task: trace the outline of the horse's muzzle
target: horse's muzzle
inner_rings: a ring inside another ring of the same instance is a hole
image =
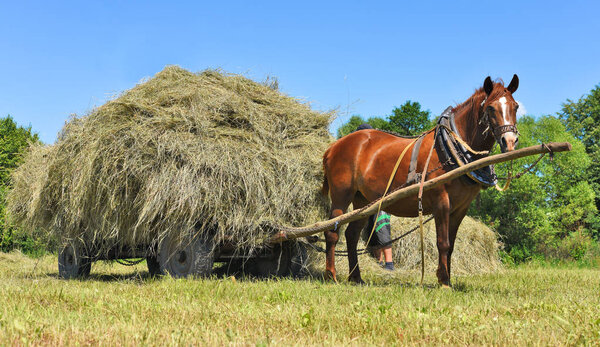
[[[504,153],[507,152],[514,151],[518,143],[518,136],[513,132],[507,132],[503,134],[502,133],[500,144],[501,151]]]

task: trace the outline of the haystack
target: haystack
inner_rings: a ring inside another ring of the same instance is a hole
[[[452,257],[452,276],[459,275],[490,273],[502,270],[502,264],[499,257],[500,244],[496,233],[484,224],[470,217],[466,217],[459,228]],[[365,276],[392,276],[410,273],[419,274],[421,267],[420,238],[418,230],[392,244],[393,255],[396,271],[390,272],[383,270],[371,256],[367,254],[359,256],[359,262],[361,270]],[[429,276],[434,276],[438,265],[438,253],[436,243],[435,223],[432,221],[424,226],[425,274]],[[400,218],[392,216],[391,221],[393,238],[398,236],[418,225],[418,218]],[[310,248],[309,256],[311,260],[310,271],[313,276],[320,276],[325,268],[325,255]],[[340,278],[345,278],[348,273],[348,263],[346,257],[336,257],[336,269]],[[345,250],[345,240],[341,239],[336,250]],[[358,249],[363,249],[365,245],[361,240],[358,245]]]
[[[483,223],[470,217],[465,217],[458,230],[452,257],[452,274],[468,274],[489,273],[498,271],[502,266],[499,256],[500,244],[496,233]],[[420,238],[418,230],[403,238],[393,245],[393,257],[397,267],[402,269],[420,271],[421,267]],[[437,249],[435,223],[431,220],[424,228],[425,268],[427,272],[434,272],[438,265],[438,253]],[[404,231],[409,230],[413,227],[418,225],[418,218],[401,218],[391,217],[392,237],[398,236]]]
[[[332,140],[328,130],[333,114],[312,111],[307,104],[278,92],[274,87],[254,82],[245,77],[208,70],[197,74],[172,66],[82,117],[74,117],[66,123],[54,145],[32,148],[24,163],[13,175],[14,188],[8,199],[10,212],[16,222],[32,230],[44,230],[54,237],[79,238],[96,245],[98,252],[115,246],[128,247],[159,244],[167,234],[185,236],[191,233],[210,233],[216,242],[227,240],[241,247],[253,247],[271,231],[265,225],[276,224],[300,226],[326,218],[326,201],[318,194],[322,179],[321,156]]]

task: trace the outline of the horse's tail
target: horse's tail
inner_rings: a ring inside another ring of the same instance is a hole
[[[328,176],[324,175],[323,180],[323,185],[321,189],[321,193],[323,196],[327,196],[329,193],[329,186],[328,182],[327,177]]]
[[[326,164],[329,151],[329,147],[325,152],[323,156],[323,174],[324,172],[323,179],[323,184],[321,190],[321,194],[326,197],[329,193],[329,186],[327,176]]]

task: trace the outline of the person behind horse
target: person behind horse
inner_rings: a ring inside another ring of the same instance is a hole
[[[377,214],[371,215],[366,226],[363,231],[363,238],[367,245],[373,257],[378,261],[381,266],[390,271],[394,270],[394,266],[392,253],[391,240],[391,231],[390,216],[386,211],[381,211]],[[363,123],[357,127],[356,131],[367,129],[373,129],[369,124]]]

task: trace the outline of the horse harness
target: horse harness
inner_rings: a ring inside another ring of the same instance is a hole
[[[445,171],[449,171],[474,161],[478,159],[474,153],[461,144],[460,137],[454,118],[454,114],[449,106],[442,114],[438,120],[435,132],[435,147],[439,160],[443,163]],[[471,172],[464,176],[464,181],[473,184],[480,184],[486,187],[496,186],[497,180],[493,164]],[[510,125],[500,127],[492,128],[492,132],[499,137],[505,132],[516,130],[516,126]]]
[[[476,154],[469,148],[465,148],[461,139],[454,120],[454,114],[449,106],[441,115],[438,120],[435,130],[435,140],[434,144],[441,166],[436,169],[442,168],[447,171],[450,171],[480,158],[476,158]],[[497,178],[494,170],[494,166],[492,165],[471,172],[460,178],[470,184],[480,184],[486,187],[496,186],[497,182]],[[414,141],[414,145],[409,166],[409,170],[406,182],[403,186],[406,186],[421,182],[423,172],[418,174],[417,169],[418,159],[422,142],[428,131],[420,136]],[[497,138],[501,137],[503,133],[510,131],[516,132],[516,126],[512,125],[493,127],[490,122],[489,127]]]

